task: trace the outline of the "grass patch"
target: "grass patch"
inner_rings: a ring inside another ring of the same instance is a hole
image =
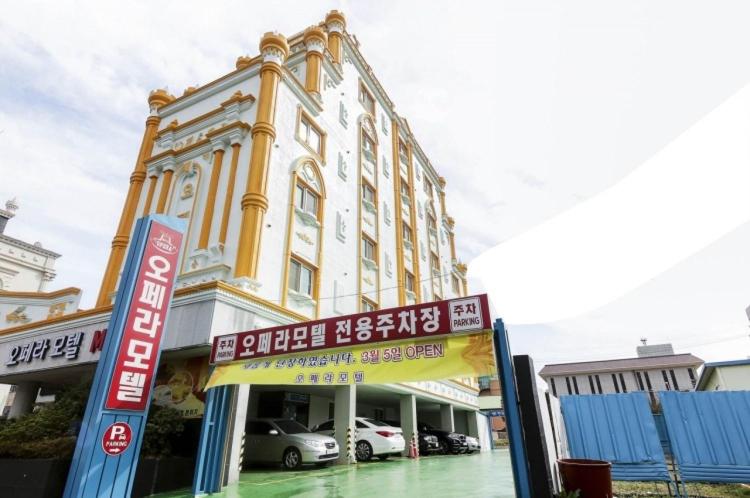
[[[739,484],[713,484],[691,483],[687,485],[687,491],[690,498],[750,498],[750,488],[744,486]],[[641,482],[615,481],[613,484],[613,494],[619,498],[634,497],[650,497],[654,498],[671,496],[665,483]]]

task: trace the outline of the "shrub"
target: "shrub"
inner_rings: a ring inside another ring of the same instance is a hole
[[[171,408],[151,405],[146,425],[141,451],[141,456],[158,457],[165,457],[172,454],[173,444],[176,438],[180,436],[184,430],[184,420],[179,411]]]
[[[75,445],[75,422],[82,418],[90,386],[87,382],[63,388],[57,395],[55,401],[33,413],[27,415],[17,420],[9,421],[0,426],[0,457],[21,458],[71,458]]]

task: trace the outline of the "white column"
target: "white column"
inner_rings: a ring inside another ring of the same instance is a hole
[[[347,451],[347,432],[351,433],[351,452],[354,456],[355,434],[356,396],[356,385],[347,385],[345,386],[336,386],[335,391],[334,423],[335,433],[335,437],[339,446],[339,456],[338,463],[355,463],[355,459],[348,456]]]
[[[440,406],[441,424],[441,429],[453,432],[455,430],[454,417],[453,405],[448,404]]]
[[[8,418],[13,419],[19,418],[27,414],[31,413],[40,387],[38,383],[29,382],[17,384],[15,394],[12,405],[9,412]]]
[[[467,429],[468,435],[476,438],[480,437],[478,425],[478,417],[482,416],[478,412],[474,411],[466,411],[467,425]]]
[[[236,396],[234,419],[232,427],[232,431],[229,435],[230,441],[229,464],[227,476],[228,485],[239,481],[241,460],[243,456],[245,435],[245,427],[249,401],[250,384],[240,384],[235,387],[237,391]]]
[[[413,437],[416,437],[418,431],[417,426],[416,399],[413,394],[400,395],[400,422],[406,444],[403,454],[404,456],[408,456],[409,452],[409,446]]]

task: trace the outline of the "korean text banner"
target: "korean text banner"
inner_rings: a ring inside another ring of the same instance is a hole
[[[431,340],[416,339],[370,345],[365,344],[325,351],[286,355],[280,357],[259,359],[216,365],[205,389],[229,384],[330,385],[359,384],[377,384],[490,375],[495,373],[492,332],[486,330],[478,333],[437,337]]]
[[[468,297],[420,304],[337,317],[218,336],[214,338],[211,356],[211,363],[219,363],[345,347],[363,344],[421,338],[432,338],[458,333],[473,332],[491,329],[488,300],[486,294]]]

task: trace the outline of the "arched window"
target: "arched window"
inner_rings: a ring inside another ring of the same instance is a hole
[[[294,162],[291,171],[291,198],[287,237],[287,252],[288,256],[285,266],[282,299],[283,305],[297,312],[310,317],[317,317],[319,308],[318,301],[321,271],[321,262],[322,234],[324,214],[325,189],[319,165],[315,159],[308,155]]]

